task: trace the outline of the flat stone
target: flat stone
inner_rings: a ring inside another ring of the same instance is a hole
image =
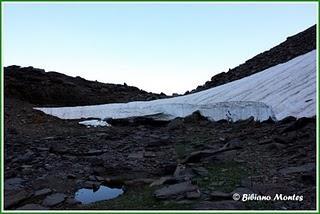
[[[85,188],[89,189],[93,189],[95,190],[99,188],[101,184],[100,182],[92,181],[86,181],[83,185],[82,187]]]
[[[86,153],[84,154],[86,155],[90,155],[88,156],[95,155],[99,155],[105,152],[106,152],[106,150],[92,149],[90,150]]]
[[[37,148],[38,150],[43,151],[49,151],[49,148],[39,148],[41,147]]]
[[[280,170],[279,172],[282,174],[300,173],[306,172],[315,171],[315,163],[309,163],[296,167],[288,167]]]
[[[21,188],[22,186],[21,184],[25,181],[21,178],[9,178],[11,179],[6,179],[4,183],[5,185],[5,190],[17,190]]]
[[[20,203],[28,199],[32,196],[32,193],[30,193],[24,190],[17,192],[12,192],[9,194],[5,195],[4,200],[4,205],[5,209],[7,209],[13,206],[17,206]]]
[[[88,179],[90,181],[97,181],[96,177],[92,175],[90,175]]]
[[[159,186],[165,184],[167,182],[169,182],[175,180],[175,178],[171,176],[164,176],[166,177],[162,177],[157,180],[153,181],[149,186],[151,187],[155,186]]]
[[[225,142],[226,140],[227,139],[223,137],[219,137],[219,141]]]
[[[43,206],[52,207],[61,203],[64,201],[65,201],[66,195],[62,193],[55,193],[53,194],[52,194],[46,197],[42,204]]]
[[[20,160],[18,161],[24,162],[28,162],[33,158],[31,157],[35,154],[31,151],[29,149],[25,154],[18,158]]]
[[[154,181],[154,179],[142,178],[140,179],[135,179],[127,181],[124,182],[125,185],[130,186],[142,186],[150,184]]]
[[[44,207],[38,204],[27,204],[21,207],[17,208],[17,210],[48,210],[48,208],[46,207]]]
[[[196,199],[200,198],[201,194],[199,190],[198,190],[191,192],[187,192],[186,194],[186,198],[189,199]]]
[[[49,137],[42,138],[41,140],[54,140],[58,137],[53,136],[49,136]]]
[[[142,152],[135,152],[137,153],[132,153],[128,155],[128,158],[131,159],[143,159],[144,155],[144,153]]]
[[[187,168],[186,166],[182,164],[178,164],[175,170],[174,175],[175,178],[183,178],[187,180],[193,178],[195,175],[192,169],[191,168]]]
[[[97,181],[101,181],[101,182],[105,180],[105,178],[100,176],[95,176],[95,177]]]
[[[49,194],[53,191],[52,190],[48,188],[46,188],[39,190],[35,191],[34,196],[44,196]]]
[[[144,152],[144,157],[148,158],[152,157],[156,157],[156,154],[153,152]]]
[[[82,204],[81,203],[81,202],[73,198],[67,198],[66,203],[70,205]]]
[[[184,183],[180,183],[176,184],[167,186],[157,190],[154,192],[154,196],[159,199],[165,199],[176,198],[180,198],[186,196],[186,193],[189,192],[197,191],[198,189],[198,187],[194,185],[193,185],[189,182],[182,182]]]
[[[207,169],[203,167],[196,167],[191,169],[197,174],[201,176],[208,176],[209,173]]]
[[[233,139],[227,142],[227,147],[230,148],[240,147],[244,144],[238,139]]]

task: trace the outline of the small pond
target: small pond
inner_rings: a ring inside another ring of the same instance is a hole
[[[79,201],[83,204],[89,204],[94,202],[112,199],[117,197],[123,194],[123,192],[124,192],[122,188],[112,188],[105,186],[100,186],[98,190],[95,191],[92,189],[83,188],[78,190],[75,194],[75,199]]]

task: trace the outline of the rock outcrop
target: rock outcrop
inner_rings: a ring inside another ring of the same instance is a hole
[[[304,54],[316,49],[316,25],[315,25],[295,35],[287,38],[287,40],[277,46],[274,47],[269,50],[259,54],[252,58],[248,60],[244,63],[232,69],[229,69],[229,71],[220,73],[212,77],[210,81],[208,81],[203,85],[198,86],[198,87],[190,92],[193,93],[201,91],[231,82],[264,70],[271,67],[279,64],[284,63],[296,57]],[[189,91],[184,94],[190,93]]]
[[[45,70],[31,67],[9,66],[4,68],[4,92],[6,97],[16,98],[33,104],[45,106],[68,106],[89,105],[111,103],[120,103],[132,101],[141,101],[152,100],[167,97],[164,93],[160,94],[149,93],[136,87],[117,84],[107,84],[95,81],[89,81],[79,77],[72,77],[56,72],[45,72]]]

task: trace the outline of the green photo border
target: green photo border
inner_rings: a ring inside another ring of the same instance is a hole
[[[193,0],[142,0],[138,1],[130,0],[115,0],[111,1],[105,0],[96,0],[92,1],[88,0],[33,0],[30,1],[26,0],[0,0],[1,2],[0,8],[1,8],[0,18],[1,22],[1,56],[0,61],[1,69],[0,82],[1,92],[0,96],[1,100],[1,106],[0,111],[1,115],[0,132],[1,143],[0,152],[1,156],[0,161],[1,171],[0,188],[1,186],[0,203],[0,213],[252,213],[319,213],[319,181],[320,183],[319,174],[319,128],[320,120],[318,116],[319,114],[319,101],[320,97],[319,92],[319,68],[320,64],[319,59],[319,22],[320,4],[318,0],[267,0],[263,1],[255,0],[222,0],[218,1],[214,0],[203,0],[199,1]],[[103,210],[59,210],[37,211],[4,210],[3,206],[4,198],[4,161],[3,153],[4,149],[4,84],[2,59],[3,55],[2,43],[3,11],[3,3],[9,3],[11,2],[26,3],[31,2],[36,3],[43,2],[50,3],[54,2],[58,3],[67,2],[71,3],[84,2],[92,3],[97,2],[113,2],[117,3],[136,2],[146,3],[151,2],[175,2],[179,3],[186,2],[192,2],[197,3],[201,2],[208,3],[212,2],[215,3],[219,2],[224,3],[232,2],[239,3],[266,3],[264,2],[273,3],[286,3],[290,2],[295,3],[303,3],[312,2],[317,3],[317,53],[317,102],[316,100],[317,108],[316,124],[317,128],[316,139],[316,157],[317,155],[316,166],[317,171],[316,174],[317,177],[316,182],[316,210],[299,210],[295,211],[279,210],[245,210],[241,211],[236,210],[202,211],[192,210],[188,211],[166,210]]]

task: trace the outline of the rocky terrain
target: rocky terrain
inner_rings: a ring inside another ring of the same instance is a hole
[[[61,120],[32,109],[32,105],[17,99],[5,98],[5,209],[174,209],[311,209],[315,209],[316,185],[315,168],[316,118],[302,118],[297,120],[292,117],[276,122],[270,120],[262,123],[250,119],[233,123],[225,121],[209,122],[197,112],[185,118],[179,118],[166,122],[160,122],[144,118],[138,118],[111,120],[112,127],[88,127],[78,124],[78,120]],[[124,194],[114,199],[85,205],[75,200],[75,192],[82,188],[98,188],[101,185],[123,187]],[[255,201],[241,202],[232,200],[232,193],[255,193],[261,195],[273,195],[277,193],[302,196],[304,201]]]
[[[124,83],[123,85],[115,84],[107,84],[94,81],[89,81],[79,77],[72,77],[56,72],[45,72],[45,70],[31,67],[9,66],[4,68],[5,96],[17,98],[28,102],[34,104],[45,106],[66,106],[89,105],[111,103],[118,102],[139,101],[152,100],[167,97],[164,93],[161,94],[149,93],[132,86],[128,86]]]
[[[253,118],[235,122],[225,120],[210,121],[198,112],[184,118],[178,118],[167,121],[159,121],[146,117],[138,117],[119,119],[107,119],[111,126],[89,127],[79,124],[79,120],[63,120],[43,113],[33,108],[39,106],[70,106],[158,99],[166,96],[146,92],[134,87],[123,85],[107,84],[70,77],[54,72],[48,72],[30,67],[9,66],[4,70],[4,209],[9,210],[130,210],[182,210],[226,210],[311,210],[316,208],[316,117],[298,119],[290,116],[278,121],[269,120],[257,123]],[[315,26],[314,26],[270,50],[255,57],[226,74],[217,75],[213,80],[197,90],[201,90],[234,80],[287,60],[315,48]],[[97,193],[102,186],[119,189],[124,193],[112,199],[86,204],[77,200],[76,194],[78,190],[87,189]],[[254,200],[241,201],[245,195],[252,197],[270,196],[271,200],[260,201]]]
[[[265,52],[259,54],[252,58],[248,60],[244,63],[226,72],[222,72],[212,77],[211,80],[191,91],[193,93],[201,91],[221,85],[225,84],[232,81],[240,79],[279,64],[284,63],[298,56],[306,53],[312,50],[316,49],[316,30],[317,26],[315,25],[295,35],[287,38],[287,40]],[[184,94],[190,94],[189,90]]]

